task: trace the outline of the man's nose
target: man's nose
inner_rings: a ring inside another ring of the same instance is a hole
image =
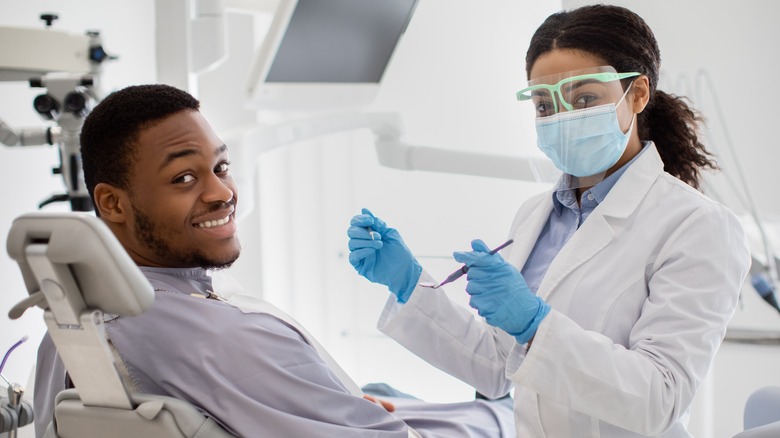
[[[228,180],[222,178],[215,174],[211,174],[207,179],[202,196],[203,201],[206,203],[212,203],[217,202],[228,203],[234,198],[234,191]]]

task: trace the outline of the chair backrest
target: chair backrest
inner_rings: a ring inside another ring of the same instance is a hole
[[[754,391],[748,398],[745,405],[743,422],[744,430],[733,438],[775,438],[780,437],[780,387],[776,386],[767,386]]]
[[[123,316],[135,316],[149,308],[154,300],[154,289],[106,225],[100,220],[88,213],[28,213],[14,220],[7,241],[7,251],[20,267],[29,296],[10,311],[10,318],[18,318],[27,308],[36,305],[44,309],[44,318],[50,335],[76,389],[57,395],[54,431],[49,433],[52,437],[99,436],[108,424],[119,425],[126,435],[115,435],[111,426],[112,436],[177,437],[232,437],[228,433],[187,403],[169,398],[128,393],[116,365],[105,335],[103,312]]]
[[[749,396],[746,402],[743,421],[745,429],[749,429],[780,421],[780,386],[766,386],[755,391]]]

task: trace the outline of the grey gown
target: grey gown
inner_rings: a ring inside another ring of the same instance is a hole
[[[291,325],[269,314],[243,312],[229,303],[203,298],[213,290],[211,280],[204,269],[141,268],[156,290],[155,303],[147,312],[135,317],[107,317],[106,331],[126,366],[131,390],[174,397],[192,403],[234,434],[244,437],[406,437],[410,426],[424,437],[506,437],[514,435],[511,401],[493,402],[478,400],[459,403],[436,404],[407,399],[390,399],[398,405],[395,413],[389,413],[379,406],[352,394],[304,336]],[[36,435],[41,436],[52,417],[54,395],[64,388],[64,369],[47,335],[39,348],[35,390]]]

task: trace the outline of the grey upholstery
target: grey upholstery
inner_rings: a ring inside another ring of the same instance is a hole
[[[17,218],[12,225],[7,242],[7,253],[18,263],[30,296],[15,306],[8,314],[13,319],[18,318],[29,307],[37,305],[43,309],[48,331],[76,389],[64,391],[57,396],[53,423],[45,436],[55,438],[106,436],[107,431],[113,437],[200,437],[228,438],[232,436],[188,403],[167,397],[128,393],[106,338],[103,313],[130,316],[138,315],[151,306],[154,300],[153,288],[106,225],[100,220],[88,213],[29,213]]]
[[[780,437],[780,387],[774,386],[768,386],[759,389],[752,393],[746,402],[744,413],[744,431],[734,436],[734,438],[775,438]]]
[[[176,437],[199,438],[212,438],[233,437],[210,418],[204,416],[189,404],[173,398],[140,394],[133,394],[132,398],[136,408],[132,410],[100,407],[84,407],[76,391],[72,389],[59,393],[56,400],[55,420],[49,428],[43,438],[111,436],[113,438],[163,438]]]

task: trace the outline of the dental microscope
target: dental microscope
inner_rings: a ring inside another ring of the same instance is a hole
[[[44,29],[0,27],[0,41],[15,41],[15,44],[3,44],[0,48],[0,81],[27,81],[32,88],[40,88],[43,92],[33,99],[34,109],[49,126],[14,130],[0,119],[0,142],[8,146],[58,145],[60,164],[52,169],[53,174],[61,175],[65,186],[65,193],[53,195],[39,204],[39,208],[54,202],[69,202],[72,211],[91,211],[93,207],[85,185],[81,163],[79,138],[84,119],[91,109],[101,98],[98,84],[102,62],[117,58],[104,52],[99,31],[88,31],[85,35],[59,31],[51,29],[52,23],[59,17],[55,14],[43,14],[39,17],[47,24]]]

